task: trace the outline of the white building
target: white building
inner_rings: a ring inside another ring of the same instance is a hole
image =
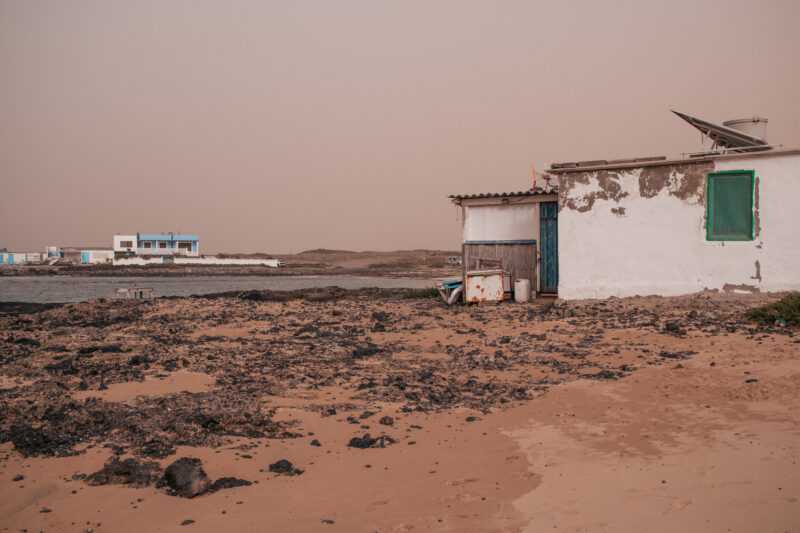
[[[36,264],[41,264],[44,260],[44,254],[37,252],[14,252],[2,251],[0,254],[0,265],[13,265]]]
[[[177,256],[196,257],[200,256],[199,247],[199,239],[196,235],[172,233],[157,233],[153,234],[138,233],[134,234],[118,234],[113,236],[113,248],[115,255],[119,257],[132,256]]]
[[[135,234],[118,234],[113,236],[113,264],[117,266],[199,265],[213,266],[264,266],[276,268],[282,263],[276,259],[231,258],[208,256],[201,256],[199,249],[199,239],[196,235],[171,233],[163,233],[151,234],[137,233]]]
[[[464,271],[482,267],[481,260],[496,258],[504,270],[511,270],[514,278],[529,277],[530,265],[534,265],[538,292],[555,292],[563,299],[618,297],[638,295],[680,295],[709,289],[733,292],[800,290],[800,228],[792,199],[800,197],[800,150],[778,149],[765,143],[765,119],[757,118],[731,121],[719,125],[676,112],[713,142],[711,150],[674,159],[664,157],[556,163],[547,172],[547,182],[556,184],[551,198],[543,191],[450,197],[464,209]]]
[[[115,252],[113,250],[105,249],[85,249],[80,251],[80,264],[111,264],[113,261]]]
[[[137,234],[117,234],[113,236],[113,251],[117,254],[130,254],[135,255],[138,247],[138,241]]]
[[[791,199],[800,197],[800,150],[770,150],[752,153],[710,154],[692,159],[610,163],[568,168],[550,168],[559,181],[559,296],[566,299],[659,294],[676,295],[711,289],[754,292],[800,289],[800,227]]]
[[[500,268],[508,272],[514,280],[527,278],[533,291],[541,293],[555,293],[558,285],[557,262],[557,192],[549,187],[509,193],[491,193],[449,196],[452,202],[461,207],[463,228],[462,251],[463,272],[492,268]]]

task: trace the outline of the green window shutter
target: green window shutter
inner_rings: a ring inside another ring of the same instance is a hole
[[[707,215],[707,240],[720,241],[734,241],[753,240],[753,195],[754,171],[726,171],[708,174]]]

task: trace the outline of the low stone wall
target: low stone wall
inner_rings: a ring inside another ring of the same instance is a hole
[[[218,265],[241,266],[266,266],[276,268],[280,266],[280,261],[276,259],[249,259],[229,258],[207,257],[175,257],[173,262],[177,265]]]
[[[163,257],[137,257],[119,258],[115,258],[112,263],[116,266],[135,266],[158,265],[170,264],[179,265],[213,265],[236,266],[265,266],[275,268],[280,267],[280,260],[274,259],[247,259],[229,258],[207,257],[174,257],[167,260]]]

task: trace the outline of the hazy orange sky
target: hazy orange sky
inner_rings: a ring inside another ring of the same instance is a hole
[[[449,193],[527,189],[532,163],[543,170],[551,161],[672,154],[700,149],[698,133],[667,112],[672,107],[716,121],[755,114],[769,117],[769,141],[800,146],[800,2],[794,1],[448,1],[157,1],[0,0],[0,245],[16,251],[42,250],[45,245],[109,245],[114,232],[182,231],[200,234],[202,250],[292,252],[318,247],[358,249],[456,248],[461,234],[456,211],[446,198]]]

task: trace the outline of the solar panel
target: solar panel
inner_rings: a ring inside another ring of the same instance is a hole
[[[672,110],[672,112],[699,130],[705,135],[710,138],[716,147],[729,148],[752,148],[763,147],[764,150],[770,146],[762,139],[747,134],[732,128],[716,124],[676,111]]]

